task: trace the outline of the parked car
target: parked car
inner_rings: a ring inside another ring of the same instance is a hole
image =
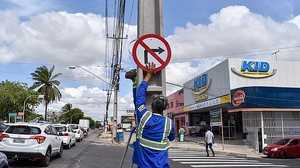
[[[48,166],[50,162],[51,156],[62,157],[63,145],[62,141],[57,134],[56,130],[54,129],[52,125],[43,123],[22,123],[18,124],[14,124],[9,126],[0,136],[0,151],[4,153],[8,158],[12,158],[16,159],[21,158],[26,158],[30,159],[34,161],[39,161],[42,166]]]
[[[75,134],[76,141],[78,142],[82,141],[82,140],[84,136],[83,130],[82,130],[78,124],[67,124],[67,126],[71,126],[70,127],[73,131]]]
[[[189,132],[190,136],[195,135],[200,136],[204,136],[207,128],[208,126],[206,123],[206,121],[201,121],[200,123],[189,127]]]
[[[0,168],[9,168],[9,167],[6,155],[1,152],[0,153]]]
[[[281,139],[275,143],[271,145],[267,146],[263,149],[263,154],[268,156],[269,157],[281,157],[279,158],[293,157],[300,156],[300,138],[283,138],[285,139]]]
[[[75,146],[76,139],[75,134],[69,125],[59,124],[54,124],[53,126],[58,133],[59,133],[59,137],[62,139],[64,147],[67,147],[65,148],[69,149],[73,146]]]

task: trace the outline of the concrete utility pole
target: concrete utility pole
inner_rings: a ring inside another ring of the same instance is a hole
[[[163,21],[162,4],[162,0],[139,0],[138,3],[138,37],[140,37],[146,34],[157,34],[163,37]],[[152,109],[150,107],[150,98],[152,94],[159,94],[166,95],[165,73],[165,70],[162,70],[152,77],[152,79],[149,85],[146,97],[146,105],[148,109]],[[144,77],[143,70],[139,68],[138,71],[138,83],[139,85],[142,81]]]

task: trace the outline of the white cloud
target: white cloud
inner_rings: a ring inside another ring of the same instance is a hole
[[[52,103],[48,106],[48,110],[56,111],[60,111],[63,106],[68,103],[71,103],[73,108],[78,108],[82,110],[86,116],[92,117],[94,120],[98,120],[103,121],[104,115],[106,111],[106,102],[107,98],[106,96],[107,92],[97,87],[80,86],[76,88],[65,88],[61,90],[62,96],[61,101]],[[126,110],[134,110],[131,93],[123,97],[120,97],[118,103],[118,121],[120,121],[120,116],[126,114]],[[108,113],[110,118],[113,114],[113,99],[114,95],[112,93],[112,97]],[[44,105],[40,105],[37,109],[38,113],[44,115]]]
[[[79,108],[84,112],[86,116],[90,116],[91,117],[95,120],[103,120],[103,117],[105,112],[106,92],[99,88],[95,87],[89,88],[86,86],[80,86],[76,88],[65,88],[61,90],[62,96],[62,98],[60,102],[55,102],[49,105],[49,110],[60,111],[63,105],[70,103],[73,105],[73,108]],[[44,114],[44,106],[42,105],[36,110],[38,110],[40,114]]]
[[[179,27],[175,29],[174,35],[167,36],[172,47],[173,53],[173,61],[184,60],[197,60],[205,58],[211,58],[219,56],[224,56],[226,57],[233,55],[229,53],[238,53],[252,50],[251,55],[256,54],[258,50],[275,49],[264,53],[263,55],[269,55],[276,50],[276,48],[299,45],[300,41],[300,30],[297,24],[300,25],[300,19],[294,19],[293,22],[287,22],[279,23],[269,18],[251,12],[247,7],[241,6],[231,6],[224,8],[218,13],[211,15],[210,20],[211,21],[208,25],[200,24],[187,23],[185,27]],[[280,59],[299,59],[298,54],[300,52],[289,53],[289,55],[284,55],[282,50],[282,52],[278,54]],[[237,56],[242,56],[246,54],[234,55]]]
[[[2,49],[0,52],[0,59],[3,60],[13,61],[22,60],[30,62],[44,62],[63,65],[89,65],[98,62],[105,62],[105,45],[106,41],[105,24],[105,18],[98,15],[77,13],[73,14],[65,12],[49,12],[31,16],[27,21],[20,21],[17,15],[12,12],[0,12],[0,21],[5,24],[0,24],[0,48]],[[135,26],[129,26],[129,36],[127,42],[133,39],[135,35]],[[124,50],[127,55],[127,47]],[[126,29],[129,25],[125,25]],[[129,46],[125,42],[125,46]],[[110,17],[110,22],[113,22]]]

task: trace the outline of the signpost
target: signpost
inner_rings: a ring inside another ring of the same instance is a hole
[[[156,72],[160,71],[166,67],[170,61],[171,57],[171,49],[169,44],[164,38],[159,35],[155,34],[146,34],[138,39],[135,43],[132,50],[133,56],[133,58],[138,67],[145,71],[147,70],[146,65],[147,63],[152,62],[156,64]]]
[[[215,110],[211,110],[210,113],[210,126],[220,126],[222,125],[221,118],[221,110],[219,109]]]
[[[17,117],[17,113],[15,112],[11,112],[8,114],[9,116],[9,123],[11,123],[11,120],[10,119],[13,118],[14,118],[14,122],[16,122]]]
[[[221,126],[222,142],[222,148],[224,151],[224,131],[223,124],[222,113],[222,109],[218,109],[214,110],[211,110],[210,113],[210,125],[211,127],[216,126]]]

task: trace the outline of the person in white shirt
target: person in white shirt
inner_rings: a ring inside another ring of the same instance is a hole
[[[214,151],[212,147],[212,146],[214,143],[214,134],[211,132],[209,126],[206,130],[205,137],[205,141],[206,147],[207,157],[209,157],[209,153],[208,148],[209,147],[213,155],[214,158],[215,154]]]

